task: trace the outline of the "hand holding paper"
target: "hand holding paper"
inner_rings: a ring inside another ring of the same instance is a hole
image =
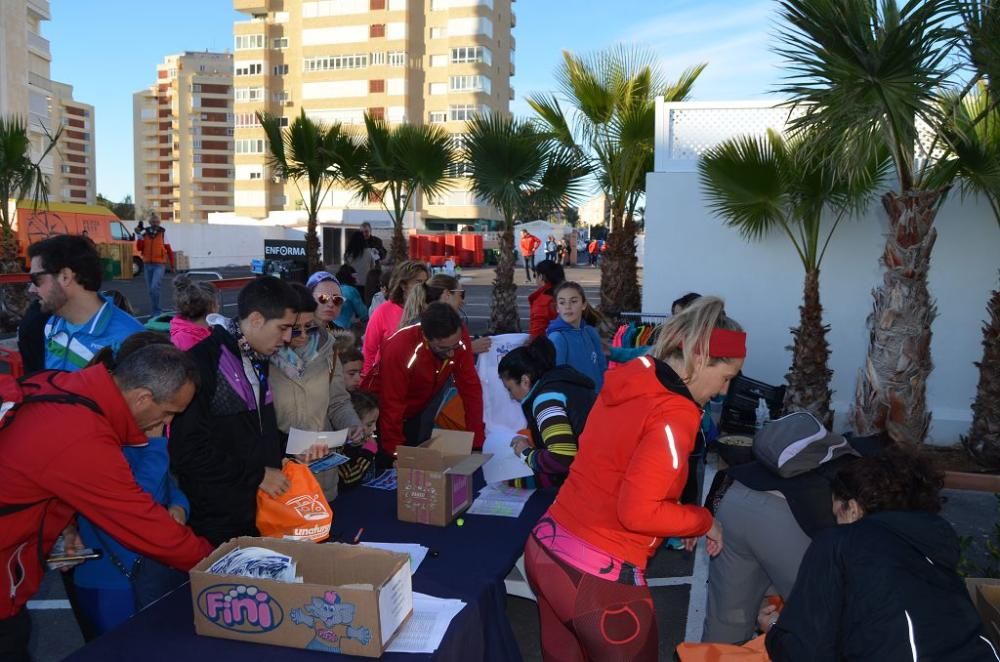
[[[292,427],[289,431],[286,453],[290,455],[297,455],[308,452],[312,446],[323,445],[333,449],[344,445],[346,441],[348,430],[330,431],[323,431],[319,432],[302,430]]]

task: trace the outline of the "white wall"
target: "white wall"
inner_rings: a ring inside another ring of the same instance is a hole
[[[193,224],[164,222],[167,240],[174,251],[182,251],[189,257],[191,269],[201,269],[224,266],[249,266],[252,259],[263,258],[264,239],[304,239],[304,230],[300,228],[260,225],[216,225],[200,223]]]
[[[728,313],[748,330],[749,343],[745,374],[770,383],[782,383],[791,360],[789,327],[797,324],[804,272],[788,238],[776,234],[751,245],[736,231],[726,227],[706,207],[696,173],[687,168],[686,172],[653,172],[647,178],[646,231],[643,307],[644,312],[666,312],[672,300],[689,291],[721,296],[726,300]],[[968,430],[978,373],[973,363],[982,357],[981,328],[990,291],[997,286],[1000,249],[1000,232],[987,206],[970,199],[963,203],[956,193],[941,211],[936,222],[939,235],[932,257],[929,285],[938,305],[938,317],[933,326],[932,352],[935,368],[929,379],[927,398],[934,417],[929,439],[934,443],[952,444]],[[871,290],[880,282],[882,271],[879,263],[886,226],[885,213],[876,200],[863,219],[841,222],[827,253],[821,272],[821,299],[828,325],[837,427],[841,429],[853,397],[857,376],[867,352],[866,318],[872,307]]]

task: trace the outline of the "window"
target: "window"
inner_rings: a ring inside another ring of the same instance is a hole
[[[462,177],[471,175],[471,169],[464,159],[458,158],[453,164],[449,166],[447,173],[450,178]],[[465,143],[467,136],[463,134],[454,134],[451,138],[453,148],[460,156],[464,154]]]
[[[288,37],[282,37],[280,38],[274,38],[272,41],[272,48],[280,50],[288,48]]]
[[[249,179],[252,180],[260,180],[262,177],[262,173],[258,171],[254,171],[249,173]]]
[[[287,117],[282,117],[278,118],[278,123],[279,127],[287,127],[289,123],[289,118]]]
[[[401,67],[405,66],[406,56],[405,52],[397,52],[388,52],[387,58],[388,62],[388,66],[393,67]]]
[[[381,38],[385,36],[386,28],[385,24],[371,24],[369,31],[369,38]]]
[[[447,84],[442,82],[436,82],[434,83],[430,83],[429,88],[429,95],[440,95],[447,94]]]
[[[430,67],[442,67],[448,65],[448,55],[437,54],[439,55],[431,55],[430,60]]]
[[[442,27],[432,27],[430,30],[430,39],[441,39],[446,37],[447,33],[446,28]]]
[[[447,121],[448,112],[444,111],[433,111],[429,113],[429,123],[434,124],[443,123]]]
[[[465,76],[451,76],[449,80],[449,90],[454,91],[482,91],[487,93],[491,93],[491,84],[490,79],[484,76],[471,75]]]
[[[258,154],[264,152],[264,139],[240,139],[235,141],[235,150],[237,154]]]
[[[234,89],[234,97],[236,102],[259,101],[263,100],[264,96],[264,87],[244,88],[238,87]]]
[[[449,106],[449,119],[452,121],[466,121],[472,119],[473,117],[481,112],[478,106],[471,104],[461,104],[459,105],[453,105]]]
[[[248,63],[237,63],[235,67],[235,76],[260,75],[262,71],[262,63],[258,62],[250,62]]]
[[[378,93],[385,93],[385,79],[375,79],[373,80],[369,80],[369,94]]]
[[[259,123],[255,113],[251,112],[240,112],[235,114],[235,118],[234,120],[236,128],[251,128],[259,126]]]
[[[280,65],[273,66],[273,76],[282,76],[288,74],[288,64],[284,64]]]
[[[265,47],[266,40],[263,34],[253,34],[251,35],[236,35],[235,40],[235,50],[260,49]]]
[[[451,49],[451,64],[484,62],[486,64],[492,64],[491,52],[486,48],[478,46],[476,47],[459,47]]]
[[[384,10],[386,7],[386,0],[370,0],[369,9],[373,11],[378,10]]]
[[[354,54],[352,55],[343,55],[308,58],[304,60],[303,67],[305,72],[319,71],[353,69],[357,69],[367,67],[368,63],[368,55],[364,54]]]
[[[372,66],[380,66],[386,64],[386,52],[378,52],[376,53],[370,53],[370,62]]]
[[[290,100],[290,95],[289,91],[285,90],[277,91],[272,93],[272,100],[276,102],[282,103]]]

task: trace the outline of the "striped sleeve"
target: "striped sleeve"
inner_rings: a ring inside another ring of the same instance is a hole
[[[540,433],[540,439],[536,441],[536,448],[527,455],[525,460],[535,473],[557,475],[566,474],[578,450],[576,435],[572,429],[566,409],[566,396],[560,393],[546,392],[539,395],[535,400],[532,413]]]
[[[373,463],[375,453],[370,449],[352,444],[347,444],[340,451],[349,458],[349,461],[337,467],[340,477],[341,488],[350,488],[362,483]]]

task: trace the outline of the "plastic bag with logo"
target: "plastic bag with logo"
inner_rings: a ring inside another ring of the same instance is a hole
[[[285,463],[282,472],[290,482],[289,489],[278,497],[271,497],[259,489],[257,495],[257,510],[256,525],[262,536],[306,541],[322,542],[329,537],[333,518],[333,511],[324,495],[321,487],[307,465],[290,461]]]
[[[769,662],[770,658],[765,647],[765,636],[761,635],[742,645],[734,645],[714,643],[682,643],[675,649],[681,662]]]

